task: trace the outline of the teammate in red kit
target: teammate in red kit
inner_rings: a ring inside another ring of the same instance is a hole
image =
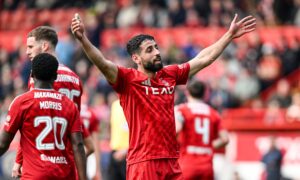
[[[48,26],[39,26],[28,33],[27,38],[27,47],[26,52],[30,60],[31,60],[37,55],[45,52],[55,56],[55,48],[57,44],[58,40],[57,34],[55,30]],[[82,84],[80,79],[71,69],[67,67],[62,64],[59,64],[57,72],[58,73],[57,78],[54,83],[53,86],[54,89],[64,94],[75,103],[78,109],[80,110],[81,102],[82,88]],[[17,151],[16,161],[13,168],[12,173],[12,177],[20,177],[21,175],[22,155],[22,151],[19,147]],[[85,128],[83,134],[86,152],[87,155],[91,154],[94,151],[91,138],[88,132]],[[30,78],[28,85],[28,89],[34,88],[34,83],[33,78]]]
[[[71,143],[75,158],[78,173],[81,180],[86,179],[86,161],[81,132],[82,128],[79,118],[79,112],[77,108],[71,100],[62,94],[53,89],[53,83],[57,76],[58,63],[55,57],[49,54],[43,53],[36,56],[32,62],[32,76],[34,80],[34,84],[35,88],[15,98],[10,106],[4,128],[1,132],[0,137],[0,156],[7,150],[17,131],[20,130],[21,136],[20,144],[22,149],[26,149],[23,153],[23,170],[21,179],[27,179],[38,180],[43,179],[48,180],[53,179],[58,180],[73,179],[76,175],[74,164],[71,160],[67,144]]]
[[[163,66],[159,49],[153,37],[149,35],[138,35],[133,37],[127,44],[127,50],[130,55],[132,60],[136,63],[138,69],[126,68],[117,65],[106,59],[100,51],[94,46],[90,42],[84,32],[84,25],[78,17],[73,17],[71,26],[72,31],[81,44],[85,52],[89,58],[98,68],[103,73],[107,80],[113,87],[118,94],[120,99],[120,103],[123,109],[129,128],[129,146],[127,160],[127,179],[144,179],[142,180],[165,179],[169,180],[178,179],[183,179],[182,174],[177,160],[179,156],[179,147],[176,138],[174,111],[174,93],[176,85],[185,84],[188,78],[213,62],[233,39],[255,30],[255,18],[249,16],[237,22],[237,14],[233,20],[229,29],[217,42],[207,48],[202,50],[196,57],[184,64],[178,65]]]
[[[214,149],[218,149],[225,146],[229,142],[228,136],[226,131],[222,129],[220,116],[219,116],[218,112],[202,101],[205,93],[205,84],[196,80],[192,80],[187,86],[188,93],[187,96],[188,102],[175,107],[176,130],[179,134],[178,138],[180,145],[180,154],[179,163],[183,173],[183,178],[191,180],[195,180],[199,179],[204,180],[214,180],[213,171],[213,161]]]
[[[90,179],[94,180],[103,179],[100,177],[102,177],[100,169],[100,154],[98,137],[99,133],[99,122],[95,114],[89,106],[85,103],[84,102],[81,106],[80,117],[83,123],[83,124],[88,131],[91,136],[94,148],[94,153],[90,156],[88,157],[87,162],[87,174]]]

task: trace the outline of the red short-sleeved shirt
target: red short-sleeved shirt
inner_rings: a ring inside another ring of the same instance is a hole
[[[188,78],[189,71],[190,67],[188,63],[180,65],[173,65],[167,66],[157,72],[154,78],[150,78],[141,72],[134,69],[118,67],[118,74],[117,81],[113,86],[120,98],[120,103],[124,111],[125,116],[128,123],[130,133],[129,142],[129,146],[127,162],[130,164],[152,159],[169,158],[179,158],[179,147],[176,138],[174,114],[174,94],[176,85],[185,84]]]
[[[69,152],[67,149],[67,145],[70,141],[70,136],[72,132],[81,132],[82,128],[80,123],[78,110],[74,103],[65,96],[58,92],[53,90],[32,89],[32,90],[15,98],[10,107],[4,127],[5,132],[15,133],[20,129],[21,137],[20,145],[23,150],[23,166],[22,179],[65,179],[69,177],[76,177],[74,164],[70,158]]]

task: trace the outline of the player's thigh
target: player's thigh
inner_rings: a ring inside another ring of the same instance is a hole
[[[180,167],[177,161],[177,159],[158,159],[156,160],[151,160],[138,163],[130,165],[127,166],[127,180],[181,180],[183,179]]]

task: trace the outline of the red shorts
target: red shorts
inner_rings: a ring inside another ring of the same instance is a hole
[[[155,160],[150,160],[137,163],[129,165],[127,167],[126,179],[129,180],[183,180],[181,169],[177,160],[178,159],[153,159]]]
[[[212,162],[207,160],[207,158],[203,158],[200,156],[194,155],[196,156],[190,155],[192,156],[181,156],[180,160],[179,158],[179,163],[181,167],[184,179],[191,180],[200,180],[198,179],[205,180],[213,180],[214,178]]]

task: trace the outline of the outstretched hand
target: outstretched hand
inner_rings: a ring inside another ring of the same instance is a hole
[[[229,30],[230,33],[232,34],[233,38],[237,38],[247,33],[254,31],[256,28],[256,18],[255,18],[252,16],[248,16],[244,18],[237,22],[238,15],[236,13],[235,16],[231,23]]]
[[[84,26],[82,22],[81,21],[80,17],[78,13],[76,13],[73,18],[72,21],[71,26],[71,30],[75,37],[79,40],[81,40],[83,36],[84,32]]]

